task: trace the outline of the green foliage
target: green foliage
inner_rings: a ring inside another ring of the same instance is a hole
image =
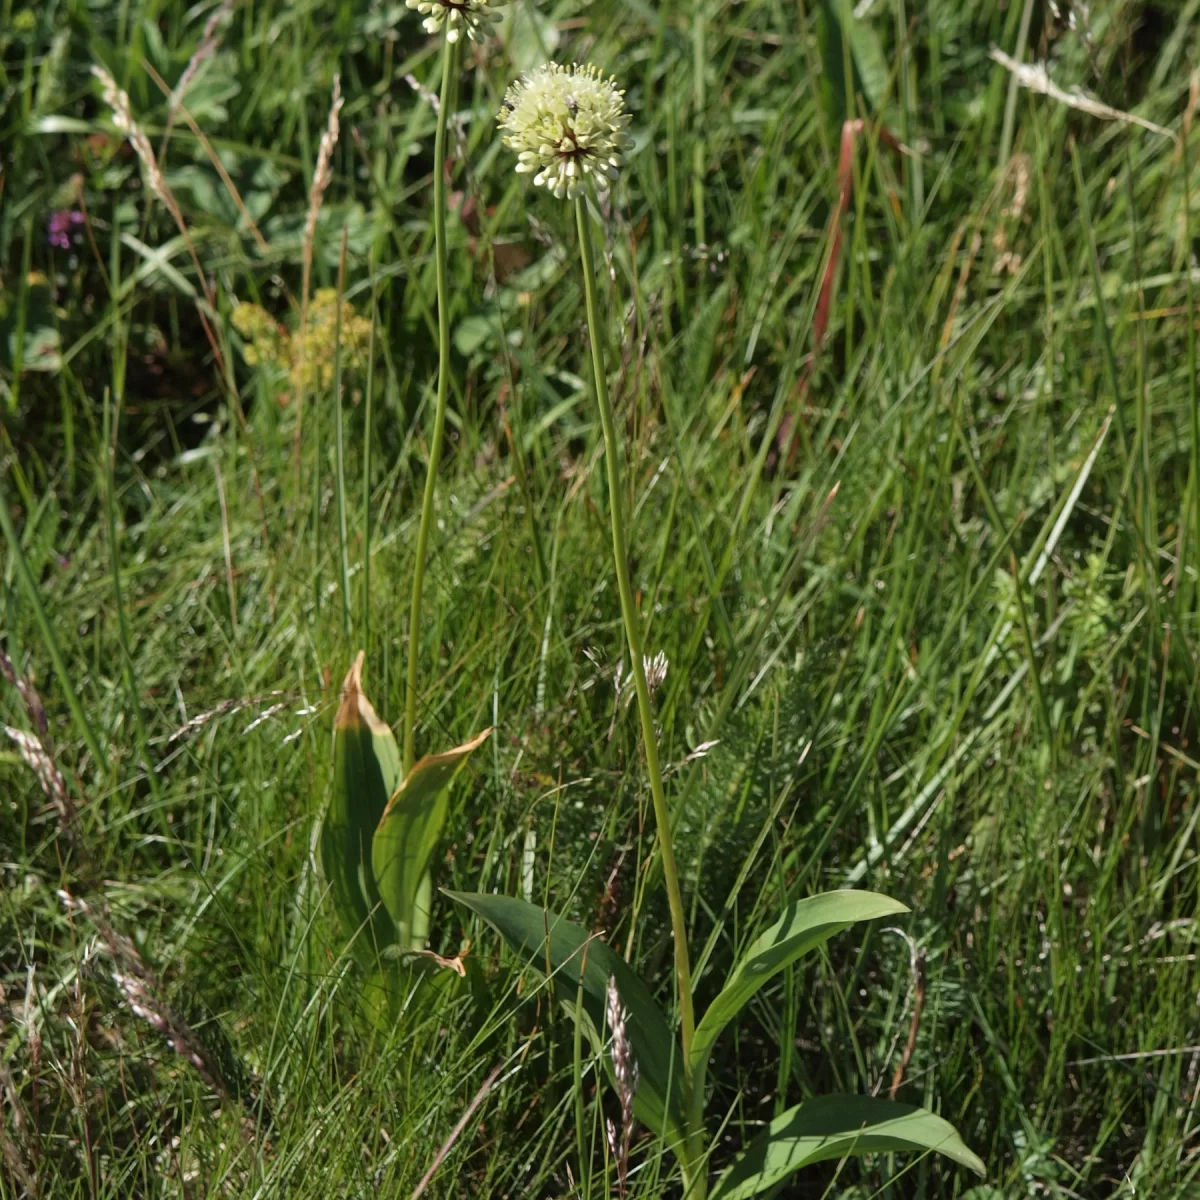
[[[628,1011],[628,1036],[641,1076],[634,1100],[636,1113],[680,1157],[686,1172],[703,1141],[704,1071],[714,1040],[756,991],[806,953],[857,921],[904,913],[907,907],[882,895],[843,890],[811,897],[792,905],[775,924],[754,941],[736,963],[723,990],[699,1020],[687,1070],[694,1088],[691,1108],[685,1108],[678,1083],[686,1075],[678,1044],[645,985],[622,959],[595,935],[547,910],[509,896],[447,893],[493,925],[525,964],[566,982],[561,1004],[570,1017],[577,1017],[571,985],[583,988],[588,1033],[602,1054],[607,983],[611,976]],[[823,1095],[784,1113],[748,1145],[717,1183],[712,1200],[742,1200],[769,1190],[785,1177],[811,1163],[880,1151],[932,1150],[983,1174],[983,1163],[963,1143],[953,1125],[922,1108],[868,1097]],[[691,1184],[692,1194],[704,1195],[703,1180]]]
[[[706,1087],[712,1180],[783,1111],[826,1095],[889,1093],[950,1119],[989,1170],[983,1186],[943,1154],[893,1153],[809,1164],[779,1194],[955,1200],[1063,1193],[1086,1200],[1193,1200],[1200,1180],[1191,1053],[1196,1006],[1200,426],[1190,264],[1200,200],[1200,123],[1186,124],[1200,7],[1129,0],[1083,6],[1033,4],[1025,61],[1043,60],[1053,82],[1169,128],[1178,140],[1017,89],[1008,167],[998,165],[1009,78],[988,47],[1014,54],[1025,3],[830,2],[872,30],[886,60],[883,114],[859,73],[862,104],[906,144],[903,156],[861,142],[824,348],[801,395],[837,177],[837,127],[822,98],[822,3],[659,4],[508,5],[511,34],[462,60],[447,171],[451,328],[476,317],[455,354],[420,633],[419,745],[436,751],[497,725],[452,789],[429,875],[453,891],[527,895],[627,955],[669,1020],[671,951],[634,714],[612,686],[623,653],[571,222],[512,175],[493,118],[512,75],[541,57],[594,59],[625,86],[638,148],[599,218],[597,272],[630,517],[630,567],[648,653],[670,661],[654,700],[702,1008],[777,914],[811,894],[858,885],[897,897],[913,911],[835,938],[774,976],[714,1041]],[[390,946],[377,987],[333,904],[313,828],[331,796],[338,685],[361,646],[371,701],[387,721],[402,712],[412,571],[437,350],[431,191],[438,48],[403,3],[233,4],[184,99],[203,143],[153,79],[176,87],[220,3],[50,3],[1,16],[0,487],[11,520],[0,536],[0,643],[45,704],[45,738],[78,813],[68,832],[19,745],[0,727],[0,1023],[4,1027],[3,1184],[28,1161],[42,1198],[411,1195],[439,1155],[424,1196],[617,1197],[603,1123],[619,1114],[584,1041],[577,1092],[570,1029],[543,989],[520,1005],[497,965],[498,935],[439,895],[427,945],[469,977]],[[295,329],[308,194],[336,71],[347,99],[313,251],[313,290],[334,286],[343,224],[349,233],[345,299],[374,326],[374,356],[342,377],[347,489],[347,532],[352,629],[343,628],[331,392],[305,403],[300,454],[282,367],[244,361],[233,317],[242,302]],[[159,972],[164,999],[206,1033],[218,1031],[251,1084],[217,1092],[125,1000],[91,926],[63,910],[60,886],[93,903]],[[104,111],[88,71],[99,58],[113,68],[176,193],[197,260]],[[677,1171],[639,1121],[626,1200],[680,1200]],[[22,326],[58,336],[57,369],[11,372]],[[11,683],[0,678],[0,726],[29,735],[43,727]],[[49,239],[51,215],[87,209],[65,249]],[[1113,404],[1112,424],[1073,503],[1065,504]],[[798,448],[790,469],[778,461],[776,429],[790,420]],[[220,163],[262,234],[261,245],[216,168]],[[117,560],[129,635],[123,644],[114,585]],[[104,390],[122,415],[105,439]],[[1027,575],[1062,517],[1040,576]]]
[[[469,908],[497,929],[526,966],[532,966],[563,982],[560,998],[565,1009],[575,1015],[575,989],[582,987],[590,1037],[605,1029],[605,1006],[609,979],[614,977],[621,1000],[629,1012],[629,1036],[639,1068],[639,1082],[634,1105],[639,1119],[671,1144],[679,1144],[685,1127],[682,1089],[682,1054],[666,1020],[643,982],[620,956],[595,935],[549,911],[510,896],[446,892],[453,899]]]
[[[373,839],[391,795],[400,784],[401,768],[399,749],[390,728],[380,720],[360,686],[364,654],[360,653],[343,683],[341,703],[334,724],[334,758],[330,803],[321,823],[320,838],[325,879],[348,943],[361,960],[371,964],[397,938],[384,908],[372,864]]]
[[[341,703],[334,724],[333,790],[319,832],[325,880],[348,943],[361,963],[376,971],[387,949],[397,944],[401,951],[423,951],[427,934],[431,888],[428,866],[446,820],[449,786],[470,755],[491,734],[489,729],[468,743],[442,754],[423,757],[403,778],[400,751],[390,727],[381,721],[362,689],[363,652],[359,653],[342,687]]]
[[[426,929],[431,893],[429,865],[447,816],[449,786],[470,755],[491,735],[488,729],[469,742],[450,751],[422,757],[392,793],[376,826],[370,852],[371,870],[384,906],[400,931],[401,940],[423,947],[423,935],[416,928],[418,906],[422,915],[422,926]]]
[[[835,891],[810,897],[790,905],[775,923],[751,943],[735,963],[723,988],[709,1006],[697,1027],[690,1068],[702,1074],[713,1044],[724,1028],[745,1006],[754,994],[780,972],[839,932],[859,921],[909,912],[906,906],[886,896],[860,891]]]
[[[751,1142],[721,1177],[711,1194],[711,1200],[745,1200],[768,1191],[802,1167],[826,1160],[877,1153],[930,1151],[942,1154],[982,1175],[985,1164],[963,1144],[953,1126],[942,1118],[910,1105],[864,1096],[827,1096],[815,1098],[787,1111],[771,1121],[766,1130]]]
[[[820,0],[818,12],[819,39],[823,71],[820,86],[825,113],[835,131],[844,122],[860,115],[858,96],[865,101],[868,115],[880,115],[889,86],[891,71],[877,34],[868,20],[855,15],[853,5],[844,0]]]

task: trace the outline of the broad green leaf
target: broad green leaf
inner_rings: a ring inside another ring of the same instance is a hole
[[[428,1012],[434,1005],[446,1003],[464,995],[486,998],[486,985],[478,962],[456,958],[447,959],[429,951],[414,951],[397,944],[388,948],[380,958],[379,968],[365,973],[359,994],[362,1010],[373,1028],[381,1032],[391,1031],[409,1009]]]
[[[492,732],[489,728],[467,743],[441,754],[428,755],[419,760],[390,797],[374,831],[370,860],[374,883],[392,920],[401,928],[402,938],[413,939],[414,907],[446,816],[449,785],[472,752],[480,746]]]
[[[852,6],[844,0],[823,0],[817,17],[823,72],[820,89],[827,116],[839,125],[859,115],[854,100],[854,92],[861,93],[867,102],[868,112],[878,115],[887,91],[890,72],[879,38],[868,20],[854,16]],[[852,81],[845,79],[846,44],[848,40]]]
[[[432,908],[432,877],[430,871],[426,870],[420,880],[413,906],[411,929],[411,944],[419,949],[424,947],[429,933]]]
[[[744,1200],[767,1191],[796,1170],[821,1161],[878,1152],[935,1151],[982,1175],[986,1171],[981,1160],[967,1148],[950,1122],[922,1108],[868,1096],[827,1096],[812,1099],[782,1114],[756,1137],[720,1178],[709,1200]]]
[[[364,655],[360,652],[343,685],[341,702],[335,721],[333,792],[322,825],[320,840],[323,871],[343,930],[363,964],[371,965],[379,952],[395,940],[395,931],[381,903],[370,867],[371,837],[387,805],[388,796],[399,780],[401,765],[399,749],[389,727],[381,721],[360,687]]]
[[[670,1028],[646,986],[621,957],[595,935],[548,910],[509,896],[447,892],[451,898],[465,905],[495,927],[523,961],[543,971],[548,970],[567,984],[573,1010],[576,990],[582,981],[585,1011],[595,1030],[603,1029],[608,980],[612,976],[629,1017],[627,1029],[640,1074],[635,1100],[635,1113],[648,1128],[672,1141],[682,1137],[681,1056]]]
[[[510,5],[503,8],[499,31],[500,35],[507,44],[514,71],[518,73],[529,71],[553,57],[560,40],[559,31],[554,21],[539,13],[533,5]]]
[[[725,985],[704,1014],[696,1029],[691,1054],[692,1072],[702,1072],[712,1047],[723,1028],[761,987],[782,970],[838,932],[859,921],[908,912],[907,906],[888,897],[867,891],[840,890],[821,894],[798,901],[788,907],[778,921],[752,943],[734,966]]]

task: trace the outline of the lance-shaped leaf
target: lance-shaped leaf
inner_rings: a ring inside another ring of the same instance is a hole
[[[334,729],[334,774],[332,795],[321,828],[320,844],[323,870],[340,921],[360,960],[370,966],[383,948],[395,941],[395,933],[375,886],[370,864],[372,836],[391,794],[399,783],[401,764],[399,749],[390,728],[381,720],[363,692],[361,678],[364,655],[360,652],[345,680]]]
[[[806,953],[855,922],[908,912],[905,905],[888,897],[867,891],[841,890],[821,894],[795,902],[786,909],[778,921],[752,943],[734,966],[726,983],[697,1026],[691,1052],[691,1069],[700,1081],[711,1049],[722,1029],[769,980]]]
[[[497,929],[522,961],[565,982],[571,1011],[582,979],[584,1008],[593,1030],[603,1029],[608,979],[614,977],[622,1003],[629,1013],[627,1031],[640,1074],[635,1099],[635,1114],[649,1128],[674,1143],[682,1138],[682,1057],[666,1020],[643,982],[620,956],[594,934],[548,910],[515,898],[489,894],[446,892],[453,899],[465,905]]]
[[[983,1175],[984,1163],[964,1144],[952,1124],[927,1110],[892,1101],[865,1096],[832,1096],[817,1097],[779,1115],[743,1152],[724,1173],[711,1193],[710,1200],[746,1200],[769,1190],[798,1169],[822,1161],[877,1152],[937,1152]]]
[[[449,785],[472,752],[480,746],[492,732],[489,728],[470,741],[447,752],[426,756],[417,762],[388,800],[374,833],[370,859],[375,885],[391,918],[401,929],[403,938],[414,940],[414,906],[447,814]]]

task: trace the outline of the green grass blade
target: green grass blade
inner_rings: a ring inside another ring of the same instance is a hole
[[[0,484],[0,528],[9,544],[15,566],[24,588],[74,721],[89,750],[103,772],[108,772],[108,760],[71,680],[71,676],[48,615],[41,601],[40,593],[14,525],[3,486]]]

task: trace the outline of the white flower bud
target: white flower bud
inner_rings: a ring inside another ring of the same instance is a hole
[[[436,34],[445,24],[447,40],[451,43],[457,42],[464,31],[471,40],[481,42],[492,32],[492,25],[500,19],[499,5],[490,0],[406,0],[407,7],[425,15],[423,26],[427,33]]]

